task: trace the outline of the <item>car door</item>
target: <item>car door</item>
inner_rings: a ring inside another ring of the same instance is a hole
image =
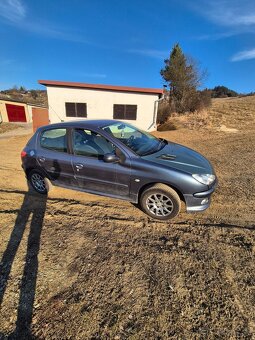
[[[65,128],[47,128],[40,133],[37,143],[38,145],[36,158],[39,165],[44,171],[48,176],[55,184],[68,187],[78,187],[77,181],[75,178],[73,169],[71,161],[71,156],[69,152],[67,135],[69,131]]]
[[[72,163],[75,175],[80,187],[85,190],[92,192],[121,197],[125,198],[129,198],[130,176],[130,162],[122,163],[106,163],[103,158],[105,153],[115,153],[116,149],[115,145],[98,133],[92,130],[84,129],[73,129],[72,135],[73,151]]]

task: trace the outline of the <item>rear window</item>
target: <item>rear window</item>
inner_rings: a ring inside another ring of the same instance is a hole
[[[52,150],[60,152],[67,152],[67,142],[66,129],[53,129],[49,130],[46,130],[41,133],[40,142],[41,147]]]

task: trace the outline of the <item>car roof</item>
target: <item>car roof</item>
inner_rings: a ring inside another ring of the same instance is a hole
[[[116,123],[122,123],[121,121],[110,119],[97,119],[93,120],[87,119],[83,119],[85,120],[76,120],[63,122],[51,124],[43,126],[38,129],[39,131],[46,128],[51,128],[49,129],[57,128],[61,128],[68,127],[73,128],[71,127],[80,128],[78,127],[83,128],[89,127],[92,128],[100,128],[100,127]]]

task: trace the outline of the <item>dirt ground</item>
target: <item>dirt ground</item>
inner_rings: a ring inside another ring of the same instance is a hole
[[[0,170],[0,304],[0,339],[219,339],[255,339],[255,264],[254,260],[255,246],[255,199],[254,124],[250,124],[236,133],[228,133],[215,130],[181,130],[157,133],[161,136],[198,150],[212,161],[219,179],[219,186],[213,197],[211,208],[201,214],[188,214],[183,211],[178,218],[168,223],[152,220],[130,203],[63,189],[55,188],[46,199],[39,195],[28,193],[23,172],[20,166],[20,152],[29,136],[10,137],[0,140],[1,157]]]
[[[9,137],[21,135],[26,135],[30,133],[32,133],[32,124],[30,123],[1,123],[0,126],[0,139],[6,139],[6,137]]]
[[[0,123],[0,134],[5,133],[9,131],[16,130],[16,129],[21,127],[22,125],[15,123],[4,123],[6,122],[2,123],[4,122]]]

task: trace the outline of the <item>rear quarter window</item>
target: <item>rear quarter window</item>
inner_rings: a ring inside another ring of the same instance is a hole
[[[41,133],[40,140],[40,146],[43,148],[60,152],[67,152],[67,133],[66,129],[49,129],[51,130],[46,130]]]

